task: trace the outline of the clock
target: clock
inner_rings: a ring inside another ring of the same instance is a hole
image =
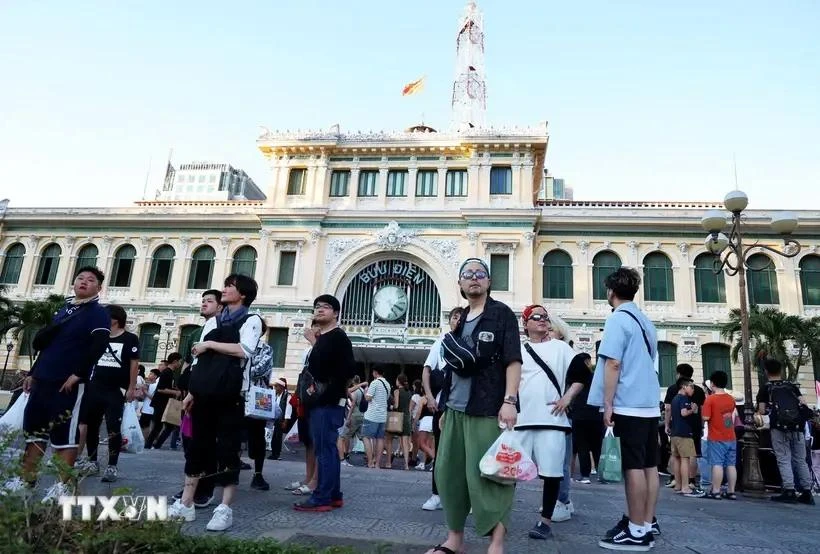
[[[393,322],[401,318],[407,312],[408,304],[408,299],[405,290],[397,286],[391,285],[387,285],[376,291],[373,300],[373,309],[376,316],[385,321]]]

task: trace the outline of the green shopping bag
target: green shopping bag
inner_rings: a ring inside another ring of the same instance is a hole
[[[620,439],[614,435],[613,428],[608,426],[602,444],[601,454],[598,466],[598,474],[601,479],[608,482],[620,482],[622,479],[622,464]]]

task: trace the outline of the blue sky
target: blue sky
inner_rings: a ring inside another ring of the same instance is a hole
[[[12,206],[125,205],[140,198],[151,159],[150,192],[159,186],[169,148],[174,147],[174,161],[224,160],[244,169],[264,188],[268,180],[266,164],[254,145],[260,124],[274,129],[325,128],[338,122],[343,130],[404,128],[424,117],[434,127],[446,128],[454,69],[457,22],[465,3],[461,0],[251,1],[0,1],[0,197],[11,197]],[[820,5],[812,0],[784,2],[695,0],[683,3],[648,1],[549,1],[483,0],[478,3],[485,15],[488,86],[488,122],[498,125],[549,122],[548,168],[575,189],[576,199],[719,200],[734,186],[732,158],[735,154],[740,187],[751,196],[751,208],[820,208],[817,191],[820,180]],[[401,98],[402,85],[426,74],[428,86],[420,96]]]

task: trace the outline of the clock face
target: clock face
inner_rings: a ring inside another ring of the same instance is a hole
[[[396,321],[406,314],[408,306],[408,301],[407,296],[404,290],[397,286],[389,285],[381,288],[375,293],[373,301],[373,309],[376,315],[381,319],[385,321]]]

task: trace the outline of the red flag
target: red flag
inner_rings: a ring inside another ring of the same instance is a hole
[[[421,78],[408,84],[403,87],[402,92],[402,96],[412,95],[423,90],[424,86],[425,77]]]

